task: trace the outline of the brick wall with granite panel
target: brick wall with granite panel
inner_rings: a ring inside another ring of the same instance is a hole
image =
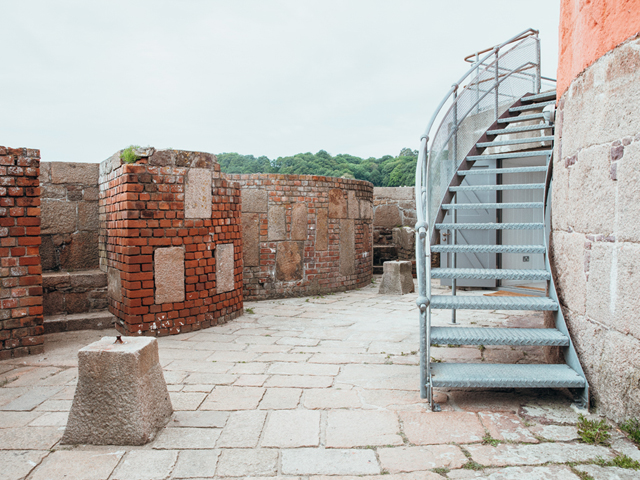
[[[136,164],[121,164],[119,152],[100,164],[100,240],[101,268],[106,269],[109,279],[109,309],[117,317],[116,328],[127,335],[165,335],[191,331],[223,323],[242,314],[242,245],[240,219],[240,191],[238,185],[227,181],[220,172],[214,156],[206,153],[147,149]]]
[[[373,187],[369,182],[329,177],[265,174],[229,175],[230,179],[240,183],[242,190],[242,213],[244,260],[244,298],[252,300],[318,294],[359,288],[371,283],[372,267],[372,201]]]
[[[42,271],[39,251],[40,239],[40,199],[39,176],[40,150],[19,148],[13,149],[0,146],[0,323],[0,360],[44,351],[44,337],[42,295]]]

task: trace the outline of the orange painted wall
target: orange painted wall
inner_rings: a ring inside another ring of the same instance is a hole
[[[573,79],[596,60],[618,45],[640,33],[640,0],[561,0],[559,35],[559,57],[557,77],[558,81],[557,85],[558,99],[565,92]]]

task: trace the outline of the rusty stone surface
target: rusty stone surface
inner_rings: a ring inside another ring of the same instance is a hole
[[[98,184],[99,168],[99,164],[84,163],[50,162],[51,176],[51,182],[55,184],[79,184],[92,186]]]
[[[355,191],[349,190],[347,193],[348,218],[355,219],[360,218],[359,203],[357,196]]]
[[[328,247],[328,214],[327,209],[317,209],[316,234],[315,251],[326,251]]]
[[[344,193],[342,189],[337,188],[329,190],[329,205],[328,214],[329,218],[338,218],[342,219],[347,218],[347,202],[344,197]]]
[[[211,218],[212,207],[211,170],[199,168],[192,168],[187,173],[187,182],[185,196],[185,218]]]
[[[261,213],[266,213],[268,208],[268,194],[266,190],[260,189],[241,189],[242,212]]]
[[[389,228],[393,228],[402,225],[402,220],[399,208],[398,206],[393,204],[387,205],[380,205],[375,208],[374,219],[374,226],[378,227]]]
[[[306,204],[302,203],[294,204],[292,208],[291,219],[291,240],[296,241],[302,241],[306,240],[307,236],[307,208]]]
[[[354,219],[342,219],[340,222],[340,275],[344,276],[355,275],[355,238]]]
[[[98,248],[98,231],[83,231],[74,233],[70,235],[53,235],[53,241],[57,246],[59,253],[59,268],[66,270],[82,270],[98,268],[99,259]]]
[[[280,281],[292,281],[302,279],[303,273],[303,243],[299,242],[280,242],[277,247],[276,260],[276,279]]]
[[[235,284],[234,247],[233,243],[221,244],[216,245],[215,253],[216,263],[216,289],[217,293],[222,293],[234,290]]]
[[[42,199],[41,204],[41,235],[53,234],[70,233],[76,231],[77,217],[76,210],[77,206],[76,202],[71,202],[54,200]]]
[[[279,205],[270,205],[268,212],[268,240],[273,241],[286,240],[286,207]]]
[[[255,213],[243,213],[242,216],[243,254],[244,266],[259,266],[260,255],[259,240],[259,214]]]
[[[154,253],[154,271],[155,293],[155,303],[160,304],[174,302],[183,302],[185,298],[184,267],[184,249],[181,247],[169,247],[167,248],[158,248]]]

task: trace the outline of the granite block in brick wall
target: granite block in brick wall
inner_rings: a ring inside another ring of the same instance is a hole
[[[78,184],[92,186],[98,184],[99,168],[99,164],[82,163],[50,162],[51,174],[51,182],[54,184]]]
[[[59,263],[60,269],[72,271],[77,270],[84,270],[98,268],[98,231],[81,231],[70,235],[60,236],[54,236],[54,243],[56,243],[56,237],[64,238],[59,247]]]
[[[268,240],[273,241],[286,240],[286,207],[281,205],[270,205],[268,212]]]
[[[244,265],[247,266],[259,266],[260,262],[260,242],[259,231],[260,233],[259,217],[259,213],[243,213],[242,216],[243,253]]]
[[[108,297],[120,302],[122,301],[122,286],[121,273],[119,269],[113,268],[109,268],[107,272],[108,280]]]
[[[78,202],[78,215],[77,230],[83,231],[84,230],[92,230],[97,231],[99,228],[99,208],[97,202]]]
[[[390,228],[394,228],[402,225],[402,220],[399,207],[394,204],[390,204],[386,205],[380,205],[375,208],[374,217],[374,227]]]
[[[185,218],[210,218],[212,210],[211,173],[209,169],[192,168],[187,173],[187,181],[185,197]]]
[[[291,240],[298,241],[303,241],[307,239],[307,229],[308,225],[307,214],[307,206],[303,203],[293,204],[291,215]]]
[[[327,209],[321,208],[317,210],[316,228],[316,232],[315,251],[326,251],[328,247],[328,214]]]
[[[276,259],[276,279],[280,281],[293,281],[302,279],[303,273],[303,259],[304,250],[302,242],[285,241],[287,242],[279,242],[277,246]]]
[[[77,203],[64,200],[43,199],[41,205],[41,216],[42,220],[41,231],[41,235],[72,233],[77,230]]]
[[[268,206],[268,196],[266,190],[258,189],[242,189],[242,212],[259,213],[266,213]]]
[[[347,214],[348,218],[355,219],[360,218],[359,205],[359,201],[356,195],[356,191],[350,190],[347,193],[347,202],[348,210]]]
[[[235,287],[235,263],[234,246],[231,242],[230,244],[220,244],[216,245],[215,257],[216,261],[216,292],[219,293],[231,292]]]
[[[333,189],[329,190],[329,205],[328,214],[329,218],[347,218],[347,202],[344,196],[344,191],[338,187]]]
[[[340,221],[340,275],[344,276],[355,275],[355,237],[354,220],[350,219],[344,219]]]
[[[183,302],[185,298],[185,270],[184,265],[185,253],[182,247],[157,248],[154,253],[154,273],[155,295],[155,303],[160,304],[178,302]]]
[[[371,220],[373,216],[373,209],[371,200],[367,200],[361,199],[359,203],[360,203],[360,218],[364,220]]]

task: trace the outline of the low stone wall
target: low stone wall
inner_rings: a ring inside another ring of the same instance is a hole
[[[556,120],[552,212],[552,262],[563,311],[599,411],[617,421],[640,416],[640,331],[638,286],[640,282],[640,198],[638,187],[640,180],[640,39],[636,38],[623,44],[599,59],[574,80],[559,101]]]
[[[13,149],[0,146],[0,324],[0,360],[31,354],[43,353],[44,336],[42,296],[42,271],[39,252],[40,238],[40,191],[38,178],[40,162],[40,150],[21,148]]]
[[[98,233],[99,229],[98,210],[98,186],[99,164],[56,162],[41,162],[40,177],[42,208],[42,225],[41,229],[42,243],[40,251],[44,271],[65,271],[84,270],[98,268]]]
[[[63,271],[43,273],[43,303],[45,316],[93,312],[107,309],[108,305],[107,292],[107,277],[106,273],[98,269],[67,272]]]
[[[244,256],[244,298],[250,300],[319,294],[359,288],[370,283],[372,274],[372,186],[369,182],[330,177],[265,174],[228,175],[241,185]]]
[[[228,181],[220,172],[214,156],[207,153],[170,150],[156,150],[150,148],[139,152],[142,158],[133,164],[122,164],[119,152],[100,164],[100,243],[101,267],[108,272],[109,310],[117,317],[116,328],[126,335],[165,335],[191,331],[223,323],[242,314],[242,243],[240,227],[240,190],[238,185]]]

